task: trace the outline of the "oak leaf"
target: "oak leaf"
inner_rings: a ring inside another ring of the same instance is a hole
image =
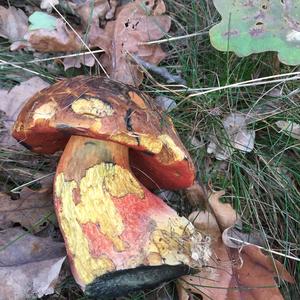
[[[131,54],[137,55],[146,61],[157,65],[166,55],[159,45],[149,45],[141,44],[146,42],[159,39],[165,35],[170,30],[171,21],[168,16],[162,15],[165,11],[165,7],[162,0],[158,0],[156,7],[154,0],[145,2],[137,1],[123,5],[118,11],[116,15],[116,20],[108,22],[104,30],[100,28],[97,23],[94,23],[90,32],[90,42],[91,46],[96,46],[103,49],[106,53],[102,58],[102,62],[113,79],[129,84],[138,86],[142,82],[143,75],[138,66],[134,62],[130,55]]]

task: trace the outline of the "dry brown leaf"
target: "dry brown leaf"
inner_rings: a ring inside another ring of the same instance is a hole
[[[189,218],[200,232],[209,235],[212,239],[212,258],[207,267],[203,269],[197,274],[193,276],[185,276],[179,282],[178,286],[180,300],[189,300],[188,293],[183,291],[183,289],[195,294],[199,294],[206,300],[210,299],[227,300],[248,300],[283,299],[283,298],[276,284],[275,277],[277,277],[292,283],[294,282],[294,278],[289,274],[281,263],[262,253],[260,249],[255,246],[245,246],[240,250],[227,248],[222,241],[220,232],[217,221],[212,214],[205,212],[193,212]]]
[[[251,232],[243,232],[242,229],[242,223],[240,219],[238,219],[234,226],[225,229],[222,234],[222,238],[223,242],[227,247],[232,248],[241,248],[246,243],[244,242],[249,243],[255,245],[264,247],[266,243],[260,232],[256,230],[252,230]]]
[[[238,215],[231,205],[227,203],[223,203],[219,201],[221,197],[225,194],[225,191],[219,191],[215,192],[212,192],[212,193],[209,197],[208,201],[211,208],[215,216],[222,231],[223,231],[227,228],[234,225],[238,218]]]
[[[80,68],[82,65],[90,67],[94,66],[95,62],[95,58],[90,54],[85,54],[87,55],[83,55],[74,57],[68,57],[63,60],[64,69],[65,71],[70,68]]]
[[[78,1],[69,2],[69,4],[73,9],[81,18],[83,22],[85,25],[89,24],[90,20],[106,19],[108,20],[113,18],[114,17],[116,8],[118,4],[118,0],[86,0],[84,1],[80,1],[78,4]]]
[[[277,300],[284,299],[280,292],[275,280],[274,277],[280,278],[291,283],[295,282],[294,278],[290,275],[279,261],[275,260],[273,261],[271,257],[263,254],[261,250],[255,246],[244,246],[240,254],[237,249],[231,249],[231,260],[241,263],[235,265],[234,272],[226,300],[238,300],[242,299],[249,300],[256,300],[275,299]]]
[[[55,242],[49,238],[42,238],[31,235],[19,228],[11,228],[0,232],[0,299],[10,299],[19,300],[30,299],[53,293],[55,284],[57,280],[62,264],[65,258],[65,249],[63,243]]]
[[[224,131],[222,131],[222,135],[214,136],[212,135],[210,138],[210,142],[206,151],[210,154],[214,154],[217,160],[227,160],[231,155],[235,149],[244,152],[250,152],[254,149],[255,135],[255,131],[247,129],[247,115],[238,112],[234,113],[231,113],[222,120]]]
[[[72,31],[68,29],[65,23],[61,20],[57,19],[56,23],[56,27],[54,30],[44,29],[39,29],[30,31],[26,33],[24,37],[26,41],[30,44],[30,47],[37,51],[42,52],[73,52],[81,50],[83,46],[76,34]],[[29,45],[25,44],[19,44],[13,48],[15,50]]]
[[[4,144],[7,146],[12,146],[16,147],[18,144],[11,136],[10,132],[11,128],[19,113],[24,103],[33,95],[44,88],[48,87],[49,84],[38,77],[33,77],[29,79],[14,87],[10,91],[4,90],[0,90],[0,99],[1,97],[0,106],[0,111],[4,111],[6,115],[5,119],[5,125],[7,132],[1,135],[0,140],[0,144]]]
[[[22,40],[27,30],[28,26],[28,18],[23,11],[12,6],[6,9],[5,7],[0,6],[0,36],[6,38],[11,42],[16,42]]]
[[[121,7],[116,16],[116,20],[107,23],[104,34],[102,29],[100,29],[97,23],[94,23],[90,32],[90,42],[92,46],[96,46],[103,49],[106,53],[103,57],[102,62],[113,79],[126,83],[138,86],[142,82],[143,75],[136,64],[131,60],[130,54],[137,55],[146,61],[157,65],[166,55],[162,50],[159,45],[141,45],[141,43],[159,39],[164,36],[165,33],[169,31],[171,21],[169,17],[160,15],[166,11],[162,0],[155,1],[151,0],[142,3],[140,1],[129,3]]]
[[[0,193],[0,229],[11,227],[16,223],[29,230],[32,232],[38,232],[44,228],[47,221],[45,218],[53,211],[52,181],[48,181],[42,189],[35,191],[28,188],[25,188],[21,191],[19,200],[12,200],[10,196],[4,193]],[[43,223],[37,223],[42,220],[45,219]]]
[[[212,255],[206,267],[205,267],[197,274],[193,276],[184,276],[179,281],[179,286],[195,294],[201,294],[204,300],[213,299],[221,300],[226,299],[227,290],[231,280],[232,272],[230,260],[225,246],[222,242],[221,234],[216,219],[210,212],[194,212],[188,218],[201,233],[209,236],[212,240]],[[186,299],[186,293],[180,292],[182,296],[181,300]]]

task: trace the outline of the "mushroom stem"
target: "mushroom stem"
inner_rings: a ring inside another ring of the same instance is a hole
[[[183,275],[183,268],[173,268],[180,265],[189,270],[188,266],[201,265],[202,258],[197,248],[202,238],[187,219],[178,216],[175,211],[141,185],[130,170],[127,147],[108,141],[102,141],[86,137],[72,136],[66,146],[58,166],[54,185],[55,193],[55,207],[57,215],[66,244],[67,251],[73,274],[77,282],[83,287],[92,285],[96,282],[102,282],[109,278],[108,282],[116,280],[124,283],[116,293],[125,292],[140,289]],[[158,275],[154,277],[141,276],[141,266],[148,268],[154,268]],[[130,284],[126,283],[126,272],[122,271],[130,269]],[[137,281],[132,283],[135,275]],[[165,272],[169,264],[170,270]],[[161,272],[157,272],[162,267]]]

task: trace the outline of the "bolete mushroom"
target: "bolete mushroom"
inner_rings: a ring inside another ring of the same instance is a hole
[[[33,152],[50,154],[60,150],[64,150],[57,168],[54,184],[54,200],[56,213],[65,242],[72,272],[76,280],[88,293],[99,297],[124,295],[131,291],[152,287],[160,283],[191,272],[193,267],[201,265],[209,253],[201,248],[201,234],[197,233],[187,219],[178,216],[176,212],[146,188],[157,187],[177,189],[190,186],[194,179],[194,168],[189,155],[180,141],[170,119],[162,114],[152,100],[132,87],[105,78],[81,76],[61,81],[39,92],[25,104],[14,126],[13,136]]]

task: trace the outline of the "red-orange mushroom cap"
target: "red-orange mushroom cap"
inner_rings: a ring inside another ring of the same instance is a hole
[[[81,76],[70,79],[65,79],[41,91],[31,98],[23,108],[14,126],[13,135],[21,143],[32,151],[37,153],[50,154],[63,150],[71,135],[83,136],[110,141],[125,145],[130,148],[130,162],[132,170],[143,184],[150,188],[181,189],[192,185],[194,178],[194,168],[191,158],[180,140],[169,117],[165,115],[152,99],[130,86],[106,78]]]

